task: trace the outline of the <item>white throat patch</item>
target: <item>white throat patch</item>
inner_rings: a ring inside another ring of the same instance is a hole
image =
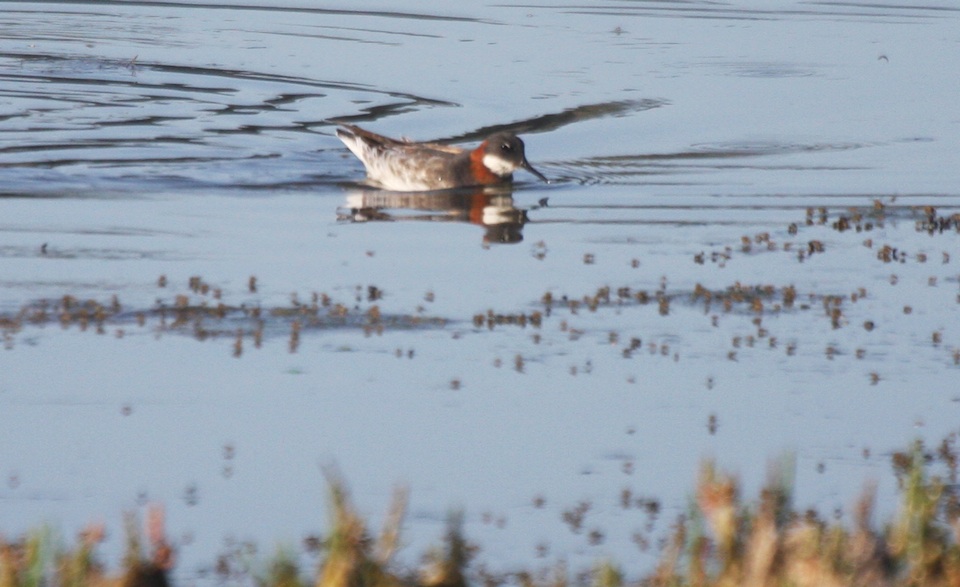
[[[484,166],[496,175],[503,177],[509,175],[516,170],[516,166],[512,163],[503,159],[496,155],[490,154],[485,154],[483,157],[482,162]]]

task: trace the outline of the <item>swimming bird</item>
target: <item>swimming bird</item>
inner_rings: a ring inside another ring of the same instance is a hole
[[[503,132],[492,135],[472,150],[442,144],[391,139],[351,125],[342,125],[335,133],[363,163],[370,183],[391,191],[428,191],[473,186],[499,185],[511,182],[513,171],[524,169],[547,183],[546,177],[530,165],[525,156],[523,141],[513,133]]]

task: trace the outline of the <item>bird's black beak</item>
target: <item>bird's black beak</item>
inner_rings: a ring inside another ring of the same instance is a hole
[[[524,158],[521,167],[537,177],[542,181],[546,183],[550,183],[547,177],[538,171]]]

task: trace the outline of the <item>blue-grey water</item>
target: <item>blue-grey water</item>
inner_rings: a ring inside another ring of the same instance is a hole
[[[794,454],[797,506],[847,510],[866,481],[877,480],[881,511],[897,506],[888,455],[918,437],[936,443],[960,424],[960,190],[960,11],[952,3],[840,2],[377,2],[328,3],[253,0],[240,2],[0,2],[0,449],[0,529],[8,536],[48,522],[69,536],[91,521],[105,520],[119,551],[122,511],[161,501],[178,553],[177,581],[201,582],[227,540],[256,541],[264,556],[327,528],[325,465],[342,471],[361,510],[379,524],[397,482],[412,490],[401,562],[411,563],[441,536],[447,511],[460,507],[488,568],[505,571],[567,560],[577,569],[612,556],[634,577],[651,569],[652,552],[640,553],[633,534],[648,532],[645,514],[619,507],[622,489],[663,501],[653,540],[687,505],[701,459],[714,458],[756,492],[770,460]],[[398,195],[365,188],[362,167],[332,134],[339,120],[393,136],[474,144],[497,129],[522,135],[530,160],[551,182],[520,172],[512,192]],[[585,500],[591,503],[582,531],[572,532],[562,514]]]

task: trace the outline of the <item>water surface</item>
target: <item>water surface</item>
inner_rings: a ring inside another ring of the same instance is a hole
[[[798,505],[845,512],[866,480],[879,479],[881,509],[895,507],[888,455],[916,437],[937,441],[958,427],[958,264],[958,11],[948,2],[909,6],[871,2],[685,3],[353,3],[341,7],[284,2],[3,2],[0,17],[0,392],[0,518],[10,534],[49,520],[69,534],[95,519],[119,529],[121,511],[155,500],[167,504],[170,531],[180,546],[179,581],[199,581],[229,538],[256,541],[266,551],[325,529],[324,465],[337,464],[363,510],[378,521],[396,482],[412,489],[403,562],[410,563],[440,537],[447,510],[461,506],[487,566],[501,571],[614,556],[634,575],[650,569],[651,553],[640,553],[634,534],[658,536],[685,507],[701,458],[712,457],[758,488],[769,459],[793,453]],[[553,180],[547,186],[522,173],[508,192],[400,195],[367,189],[362,169],[333,135],[338,120],[390,135],[471,144],[500,129],[522,133],[531,162]],[[664,510],[651,531],[644,513],[619,506],[624,489],[662,500]],[[562,515],[583,501],[591,504],[580,532],[565,524]]]

